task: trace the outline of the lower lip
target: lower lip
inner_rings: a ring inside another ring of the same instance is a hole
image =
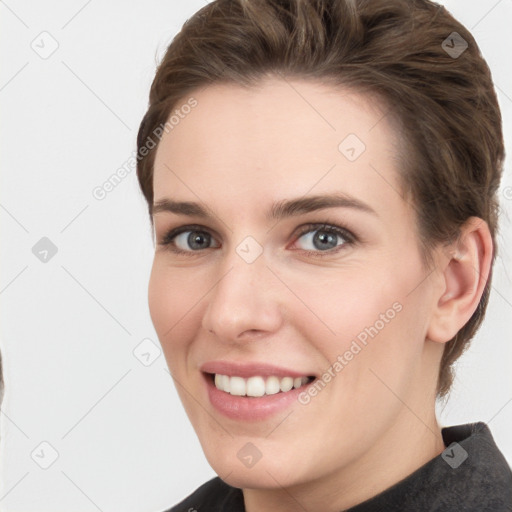
[[[256,421],[263,420],[286,409],[298,400],[298,395],[304,391],[312,382],[299,388],[294,388],[287,392],[281,392],[271,395],[265,395],[260,397],[235,396],[228,393],[217,389],[210,374],[203,373],[206,383],[210,402],[217,411],[230,418],[239,421]]]

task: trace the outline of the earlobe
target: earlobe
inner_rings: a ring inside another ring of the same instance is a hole
[[[451,246],[446,248],[440,259],[442,285],[440,294],[436,298],[437,302],[427,334],[427,338],[433,341],[444,343],[453,338],[457,333],[469,320],[477,308],[489,277],[492,260],[493,244],[487,223],[480,218],[472,217],[461,227],[459,239]]]

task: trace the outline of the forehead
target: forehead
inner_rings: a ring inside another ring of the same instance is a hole
[[[182,113],[178,122],[162,138],[157,150],[154,169],[154,201],[170,196],[185,200],[210,197],[225,204],[234,198],[253,197],[281,199],[285,196],[301,196],[311,191],[315,193],[341,191],[371,202],[399,201],[397,163],[399,137],[386,118],[385,108],[376,98],[346,89],[304,80],[268,79],[248,88],[232,84],[215,84],[194,92],[175,105],[174,112],[192,96],[198,104],[186,114]]]

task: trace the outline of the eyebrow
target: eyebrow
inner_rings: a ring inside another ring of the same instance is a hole
[[[295,199],[285,200],[279,201],[273,204],[266,216],[267,221],[278,220],[311,212],[324,209],[337,207],[354,209],[377,216],[376,211],[367,204],[349,195],[337,193],[335,194],[308,196]],[[207,219],[212,217],[206,208],[199,203],[186,201],[184,202],[175,201],[165,198],[153,204],[152,215],[162,212],[169,212],[179,215],[190,216],[194,216]]]

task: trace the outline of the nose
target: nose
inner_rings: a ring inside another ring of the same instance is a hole
[[[219,340],[228,343],[237,343],[246,342],[250,339],[259,339],[279,329],[282,323],[282,305],[280,301],[279,282],[267,267],[263,255],[251,263],[247,263],[235,253],[226,260],[222,276],[208,296],[208,302],[202,320],[202,325],[204,329],[215,334]]]

